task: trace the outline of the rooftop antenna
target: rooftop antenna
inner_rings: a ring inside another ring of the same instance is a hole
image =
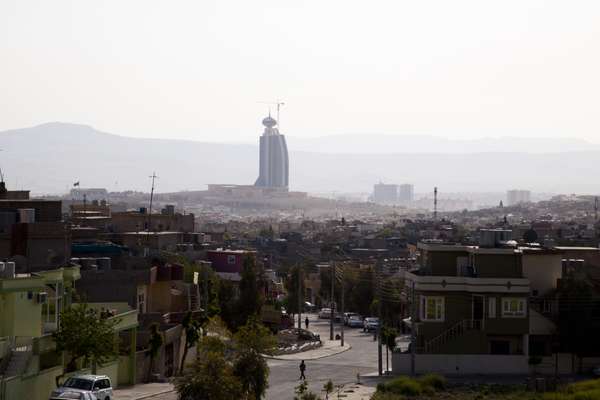
[[[154,171],[152,176],[148,177],[152,179],[151,191],[149,208],[148,215],[148,229],[146,230],[150,231],[151,229],[151,218],[152,214],[153,196],[155,185],[155,179],[159,178],[156,175]]]
[[[277,124],[279,128],[281,127],[280,120],[280,107],[286,104],[279,99],[278,99],[274,102],[260,102],[258,103],[273,105],[277,107]],[[269,112],[270,114],[270,110],[269,108]]]
[[[437,220],[437,210],[438,198],[437,200],[438,192],[438,188],[436,187],[434,187],[434,220]]]

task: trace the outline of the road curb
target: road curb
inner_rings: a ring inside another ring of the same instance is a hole
[[[340,354],[349,350],[352,348],[351,344],[347,343],[347,345],[340,349],[340,351],[325,355],[313,357],[305,357],[304,360],[316,360]],[[298,359],[292,358],[293,359],[288,358],[284,358],[272,356],[265,356],[267,355],[263,356],[267,359],[273,360],[288,361],[297,361],[301,359],[299,357]],[[307,352],[298,352],[299,353],[295,353],[289,355],[292,356],[300,355]],[[307,350],[310,351],[315,351],[313,350]]]
[[[175,389],[167,389],[169,390],[165,390],[158,392],[149,394],[145,394],[139,397],[136,397],[130,400],[139,400],[150,399],[150,398],[165,394],[170,393],[175,391]]]

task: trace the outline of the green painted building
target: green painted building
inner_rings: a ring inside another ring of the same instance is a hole
[[[65,267],[57,269],[28,274],[4,274],[0,276],[0,400],[26,399],[31,400],[47,400],[50,393],[56,384],[56,378],[64,374],[64,355],[56,351],[56,346],[51,334],[60,326],[60,313],[72,304],[76,281],[80,278],[79,267]],[[125,304],[89,304],[94,308],[111,310],[118,323],[115,328],[115,335],[120,335],[123,349],[127,349],[127,353],[121,352],[118,358],[98,368],[97,373],[109,375],[112,379],[114,385],[135,383],[135,356],[137,323],[137,310],[132,310]],[[77,373],[89,373],[89,369],[83,369]]]

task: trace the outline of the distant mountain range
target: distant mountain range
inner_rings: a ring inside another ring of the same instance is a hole
[[[539,153],[592,151],[600,151],[600,145],[591,143],[577,138],[539,138],[517,137],[491,137],[473,140],[457,140],[425,134],[419,135],[345,134],[310,138],[288,137],[288,143],[291,149],[298,151],[333,153],[366,154],[419,153],[449,153],[453,154],[466,153],[495,152],[516,152]]]
[[[291,189],[313,192],[367,192],[378,182],[394,183],[413,182],[417,192],[428,192],[436,184],[442,192],[476,191],[501,192],[511,188],[525,188],[537,191],[560,193],[600,193],[600,147],[580,140],[558,139],[484,139],[476,141],[456,141],[425,136],[344,135],[310,139],[289,138],[291,182]],[[100,132],[88,126],[62,123],[49,123],[34,127],[0,132],[0,164],[9,188],[29,189],[36,193],[66,193],[77,180],[84,187],[104,187],[111,191],[135,190],[148,191],[150,184],[149,175],[157,171],[157,192],[204,189],[208,183],[253,184],[258,172],[258,146],[246,144],[224,144],[162,139],[142,139],[119,136]]]

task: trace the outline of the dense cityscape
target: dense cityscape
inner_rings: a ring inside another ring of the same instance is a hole
[[[445,1],[351,1],[227,0],[179,1],[133,0],[114,2],[3,0],[0,5],[0,182],[0,400],[600,400],[600,122],[597,111],[600,82],[600,3],[527,0],[517,2]]]

